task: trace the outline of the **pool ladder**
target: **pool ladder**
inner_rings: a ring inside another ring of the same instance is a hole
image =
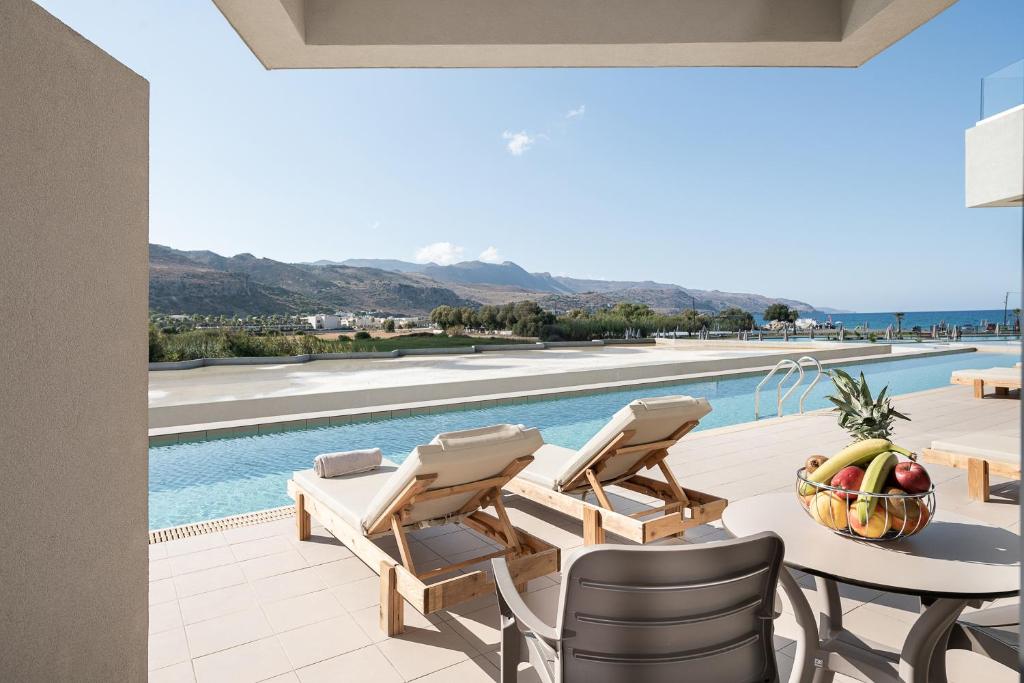
[[[798,406],[800,415],[804,413],[804,405],[807,397],[819,381],[823,372],[822,366],[816,358],[809,356],[803,356],[795,361],[791,359],[784,359],[778,362],[775,366],[757,386],[755,390],[754,405],[754,414],[755,420],[759,419],[759,398],[762,387],[782,368],[788,368],[787,372],[783,375],[776,386],[777,402],[777,416],[782,417],[784,403],[795,391],[803,381],[805,376],[803,365],[806,362],[813,364],[816,369],[816,374],[811,382],[800,396]],[[788,379],[795,371],[799,374],[793,384],[783,393],[783,387]]]

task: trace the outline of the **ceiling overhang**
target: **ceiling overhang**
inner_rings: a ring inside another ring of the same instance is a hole
[[[212,0],[256,56],[267,69],[405,67],[601,67],[734,66],[857,67],[953,4],[957,0]]]

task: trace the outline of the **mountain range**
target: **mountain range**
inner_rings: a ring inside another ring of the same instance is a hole
[[[669,313],[693,306],[702,311],[716,311],[733,306],[759,314],[771,303],[782,303],[802,311],[820,310],[805,302],[756,294],[700,290],[669,283],[581,279],[530,272],[512,262],[495,263],[470,261],[447,265],[386,259],[356,259],[290,264],[245,253],[227,257],[208,251],[182,251],[155,244],[150,244],[150,309],[160,313],[188,313],[235,316],[371,310],[394,314],[425,314],[439,305],[474,306],[531,299],[550,310],[561,312],[575,308],[595,310],[626,301],[647,304],[658,311]]]

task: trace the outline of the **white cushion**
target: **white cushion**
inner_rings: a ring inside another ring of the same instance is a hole
[[[981,379],[986,381],[1017,380],[1021,379],[1021,370],[1018,368],[1004,367],[996,367],[985,369],[965,369],[952,372],[952,377],[956,379],[973,381],[975,379]]]
[[[523,479],[553,490],[557,488],[557,481],[559,476],[565,468],[566,464],[575,460],[577,456],[577,451],[553,444],[543,444],[534,454],[534,461],[524,470],[518,476]]]
[[[932,449],[942,451],[1015,464],[1020,464],[1020,436],[1012,435],[978,432],[932,441]]]
[[[376,495],[399,469],[399,465],[383,458],[381,464],[371,471],[330,478],[321,478],[311,469],[295,472],[292,479],[316,498],[318,502],[326,506],[355,529],[360,529],[361,520],[369,504]]]
[[[386,510],[416,476],[424,474],[438,474],[429,489],[442,488],[498,476],[514,459],[532,454],[544,443],[537,429],[505,424],[437,435],[429,444],[416,447],[365,508],[361,521],[364,531]],[[441,519],[458,511],[477,491],[437,499],[414,505],[407,519],[408,523]]]
[[[578,451],[575,458],[567,461],[555,480],[557,487],[564,487],[616,436],[626,430],[634,430],[634,435],[622,445],[648,443],[667,439],[686,422],[698,421],[711,411],[711,406],[706,399],[686,396],[666,396],[656,398],[635,400],[615,413],[606,425]],[[622,475],[640,460],[647,457],[648,453],[642,452],[615,457],[608,461],[607,466],[600,474],[601,481],[610,481]]]
[[[335,452],[321,454],[315,457],[313,468],[317,475],[324,478],[329,478],[369,471],[379,466],[383,459],[381,450],[378,448]]]

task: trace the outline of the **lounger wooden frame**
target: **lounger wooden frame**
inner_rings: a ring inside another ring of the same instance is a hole
[[[499,476],[436,489],[429,488],[438,474],[417,475],[365,532],[342,519],[312,493],[293,480],[288,481],[288,494],[295,500],[298,538],[305,541],[311,534],[311,519],[315,518],[369,567],[380,573],[380,626],[390,637],[404,631],[404,600],[426,615],[493,592],[496,586],[484,570],[461,574],[427,583],[433,579],[497,557],[506,557],[517,584],[523,589],[528,581],[559,570],[559,549],[515,527],[509,519],[502,500],[502,486],[533,460],[533,455],[515,459]],[[454,515],[461,516],[459,523],[484,535],[502,546],[501,550],[451,564],[424,570],[417,570],[411,554],[407,536],[408,519],[411,507],[417,503],[459,495],[474,494]],[[371,540],[391,533],[395,536],[401,559],[399,563]],[[495,516],[483,511],[493,506]]]
[[[954,375],[951,380],[951,384],[972,385],[974,398],[979,399],[984,398],[986,385],[993,387],[995,395],[1003,397],[1007,396],[1010,390],[1017,389],[1021,389],[1021,381],[1020,377],[995,379],[975,377],[961,377]]]
[[[603,543],[607,531],[632,541],[643,544],[671,536],[682,535],[688,528],[720,519],[728,501],[709,494],[682,487],[665,461],[669,448],[698,425],[698,421],[688,421],[666,439],[648,443],[624,445],[634,436],[634,430],[624,430],[615,437],[559,491],[519,477],[511,480],[505,490],[582,520],[584,527],[584,541],[587,545]],[[664,505],[629,514],[616,511],[604,488],[612,485],[659,499]],[[610,481],[602,482],[600,476],[613,458],[640,452],[647,453],[624,473]],[[659,467],[665,481],[639,475],[640,470]],[[585,497],[588,492],[592,491],[599,505],[587,503]]]
[[[968,471],[968,494],[971,499],[988,502],[990,498],[990,474],[1012,479],[1020,480],[1021,476],[1019,463],[1012,463],[996,459],[987,459],[981,456],[958,453],[929,448],[922,451],[921,458],[925,462],[944,465]]]

